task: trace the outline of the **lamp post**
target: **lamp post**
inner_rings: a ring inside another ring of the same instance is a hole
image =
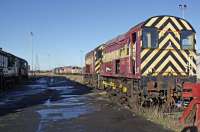
[[[84,66],[83,65],[82,54],[83,56],[83,50],[80,50],[80,67]]]
[[[49,74],[51,71],[51,58],[49,57],[51,57],[50,53],[46,54],[48,55],[49,65],[48,64]]]
[[[80,50],[80,64],[81,70],[82,68],[81,74],[83,74],[83,66],[84,68],[83,59],[83,50]]]
[[[187,5],[185,4],[179,4],[179,9],[180,9],[182,13],[182,17],[185,18],[185,10],[187,9]]]
[[[31,42],[31,65],[32,75],[34,75],[34,71],[33,73],[34,69],[33,58],[34,51],[33,53],[33,32],[30,32]]]

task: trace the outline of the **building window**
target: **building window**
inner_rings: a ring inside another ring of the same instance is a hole
[[[142,34],[142,38],[143,42],[142,45],[143,48],[157,48],[158,46],[158,32],[156,28],[144,28]]]
[[[194,45],[195,41],[194,33],[191,31],[185,30],[181,32],[181,41],[182,49],[194,49]]]

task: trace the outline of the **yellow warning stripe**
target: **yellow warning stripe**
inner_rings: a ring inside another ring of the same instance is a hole
[[[182,55],[187,59],[188,59],[188,57],[187,53],[183,50],[181,50]]]
[[[189,51],[192,56],[193,56],[196,61],[197,57],[197,56],[195,52],[193,51]]]
[[[183,28],[180,24],[174,17],[170,17],[170,18],[175,24],[178,28],[180,30],[184,29]]]
[[[167,34],[169,35],[159,44],[159,48],[161,48],[165,45],[168,40],[171,40],[177,48],[178,49],[180,49],[180,45],[174,38],[171,34]]]
[[[177,50],[171,50],[171,51],[176,57],[185,68],[187,65],[183,59],[182,60],[182,56],[181,58],[180,55],[175,51]]]
[[[171,72],[167,73],[169,72],[165,72],[161,75],[165,76],[169,76],[169,74],[172,74],[173,76],[177,76],[177,73],[175,72]]]
[[[197,69],[197,67],[193,62],[193,60],[190,61],[192,68]]]
[[[194,63],[192,59],[191,61],[191,59],[186,53],[184,50],[181,50],[181,52],[185,58],[186,58],[188,62],[190,61],[191,66],[195,69],[196,69],[196,65]]]
[[[192,30],[192,29],[186,21],[185,23],[185,20],[180,19],[181,21],[187,29],[188,30]]]
[[[158,49],[154,49],[156,50],[153,50],[151,54],[143,61],[141,65],[141,69],[143,69],[148,62],[156,55],[159,50]]]
[[[141,53],[141,58],[150,50],[148,49],[144,49]]]
[[[170,17],[165,16],[165,18],[164,16],[156,26],[158,28],[160,28],[163,24],[166,20],[167,22],[167,19]]]
[[[151,21],[150,19],[146,25],[145,23],[145,26],[150,27],[158,18],[159,17],[156,17],[152,18]]]
[[[186,59],[187,59],[187,60],[189,64],[189,60],[191,65],[191,66],[195,68],[197,66],[192,62],[194,61],[190,59],[189,55],[187,55],[187,53],[183,50],[181,50],[181,52]]]
[[[169,66],[166,71],[161,75],[166,76],[170,75],[168,74],[174,74],[172,75],[177,76],[177,74],[173,69],[171,66]]]
[[[99,65],[95,67],[95,71],[97,71],[100,67],[100,65]]]
[[[182,72],[182,69],[171,56],[168,56],[166,60],[156,69],[156,73],[157,72],[163,71],[161,70],[170,62],[178,69],[181,74],[186,75],[184,72],[183,70]]]
[[[148,69],[153,69],[158,64],[158,62],[160,62],[163,57],[168,53],[168,50],[165,50],[157,58],[157,59],[155,59],[155,61],[149,66]],[[141,69],[143,69],[144,67],[147,63],[146,59],[145,61],[143,61],[143,63],[141,64]],[[146,73],[147,74],[148,73],[148,70],[147,70],[144,72],[144,75]],[[150,60],[148,59],[148,63],[152,58]],[[148,57],[149,58],[149,57]]]
[[[100,63],[101,59],[98,59],[95,63],[95,65],[99,63]]]
[[[193,62],[193,58],[196,60],[196,54],[194,52],[190,51],[190,56],[191,54],[192,58],[188,58],[190,59],[190,62],[193,69],[194,67],[195,71],[197,69],[197,65]]]
[[[180,40],[180,35],[178,31],[176,31],[176,29],[171,25],[173,24],[169,23],[160,31],[159,36],[160,39],[170,28],[172,31],[179,40]]]

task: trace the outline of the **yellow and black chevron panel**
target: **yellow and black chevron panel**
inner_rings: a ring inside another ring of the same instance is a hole
[[[171,27],[172,29],[174,28],[177,30],[175,31],[180,31],[185,29],[186,30],[192,30],[194,31],[193,27],[185,20],[177,17],[171,16],[158,16],[151,18],[146,21],[144,26],[147,27],[155,27],[159,29],[163,29],[169,27],[167,28]]]
[[[105,46],[102,45],[100,46],[97,48],[96,47],[94,55],[95,57],[95,72],[98,73],[100,72],[100,68],[102,63],[103,53],[103,47]]]
[[[196,53],[194,49],[182,49],[181,40],[181,35],[182,31],[190,31],[194,33],[195,35],[195,32],[193,28],[186,20],[179,18],[171,16],[157,16],[147,20],[144,24],[144,28],[156,28],[158,32],[157,41],[158,45],[157,48],[142,48],[141,55],[141,72],[143,76],[150,74],[155,76],[159,74],[166,75],[182,76],[195,75],[196,73]]]

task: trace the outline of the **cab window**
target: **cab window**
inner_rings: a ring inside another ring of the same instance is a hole
[[[194,49],[194,45],[195,41],[194,33],[191,31],[182,31],[181,34],[181,41],[182,49]]]
[[[145,48],[157,48],[158,44],[158,32],[156,28],[144,28],[142,34],[142,41],[143,39],[142,47]]]
[[[116,74],[119,74],[120,72],[120,60],[116,60],[115,69]]]

